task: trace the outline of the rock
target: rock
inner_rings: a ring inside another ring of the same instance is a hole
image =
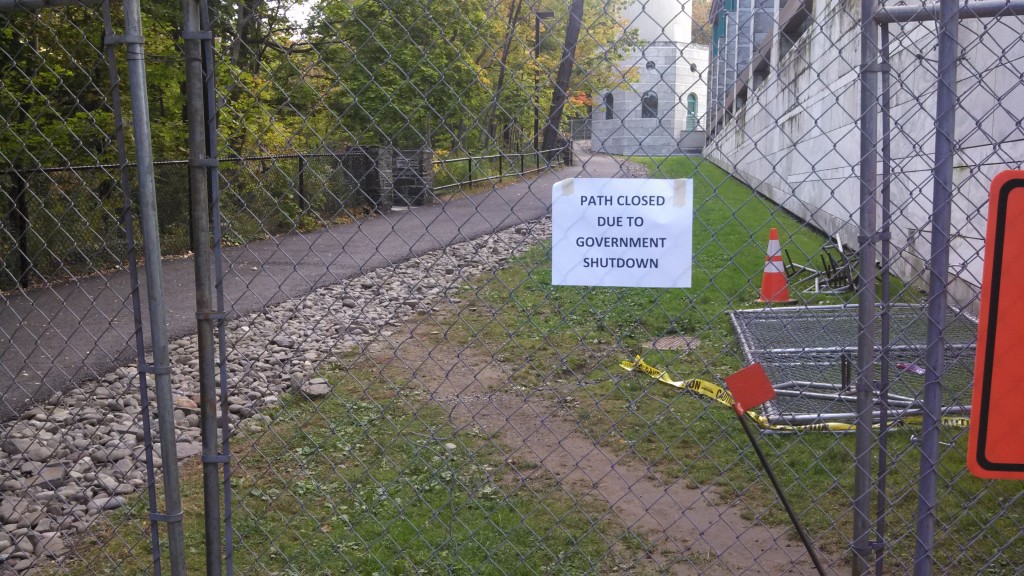
[[[97,451],[92,455],[92,459],[96,462],[104,463],[117,461],[132,456],[132,451],[128,448],[114,448],[112,449],[102,449]]]
[[[30,528],[34,527],[46,518],[46,512],[43,510],[33,510],[22,514],[22,519],[18,522],[18,526],[24,528]]]
[[[0,490],[4,492],[18,492],[24,490],[27,486],[25,480],[18,478],[13,478],[3,482],[0,486]]]
[[[300,390],[303,395],[310,399],[321,399],[329,395],[332,391],[332,387],[324,378],[314,378],[301,386]]]
[[[272,343],[283,348],[293,348],[295,345],[294,341],[286,335],[278,335],[272,339]]]
[[[88,510],[95,511],[113,510],[124,506],[126,501],[122,496],[113,496],[111,497],[98,497],[89,502],[87,506]]]
[[[107,474],[103,473],[98,473],[96,479],[96,485],[108,493],[113,493],[116,488],[119,484],[118,480]]]
[[[0,446],[4,451],[12,456],[22,454],[35,444],[35,440],[30,438],[15,438],[9,437],[3,441],[3,442]]]
[[[174,406],[179,409],[193,411],[198,411],[199,407],[196,402],[191,399],[187,397],[181,396],[174,396],[173,401]]]
[[[55,464],[45,466],[37,472],[35,476],[29,483],[28,487],[43,487],[50,490],[55,490],[63,485],[67,478],[68,471],[62,464]]]
[[[27,458],[32,461],[41,462],[48,460],[54,453],[54,449],[37,443],[28,448],[23,454]]]
[[[202,452],[202,447],[200,443],[178,443],[176,446],[177,459],[180,460],[200,455]]]
[[[17,540],[14,544],[16,549],[26,553],[31,554],[34,552],[34,546],[27,536],[22,536],[22,537],[17,539]]]
[[[67,552],[63,539],[59,533],[51,532],[40,534],[41,537],[34,547],[34,555],[50,558],[59,558],[65,555]]]
[[[13,504],[8,501],[4,501],[0,506],[0,520],[5,524],[17,524],[21,519],[21,511],[16,508]]]

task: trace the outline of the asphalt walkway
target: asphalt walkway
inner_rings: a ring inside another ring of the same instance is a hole
[[[569,177],[613,177],[626,175],[619,161],[607,156],[578,153],[575,165],[535,174],[521,181],[504,184],[485,192],[430,206],[416,207],[308,233],[297,233],[224,249],[225,301],[229,318],[246,314],[280,301],[309,294],[316,287],[328,285],[447,246],[540,218],[550,213],[550,193],[553,183]],[[135,362],[134,328],[128,271],[120,270],[23,293],[0,297],[0,422],[16,417],[28,406],[87,379],[100,377],[121,365]],[[169,334],[174,339],[196,332],[193,259],[171,258],[163,261]],[[148,317],[144,316],[144,331],[148,342]],[[141,297],[145,309],[145,287]]]

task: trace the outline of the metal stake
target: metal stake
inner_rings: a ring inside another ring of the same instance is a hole
[[[798,519],[768,461],[756,440],[745,415],[745,410],[740,403],[735,402],[733,408],[764,469],[770,480],[783,506],[795,528],[811,559],[817,571],[821,576],[825,576],[825,570],[819,559],[807,534]]]
[[[882,64],[881,79],[882,151],[882,173],[881,192],[882,214],[881,251],[881,358],[879,388],[879,444],[876,513],[875,570],[877,576],[882,576],[884,571],[885,536],[886,516],[889,506],[887,491],[887,480],[889,456],[887,442],[889,424],[888,409],[890,400],[889,393],[891,372],[890,345],[891,317],[890,277],[891,255],[890,227],[892,218],[890,190],[891,176],[891,141],[889,47],[890,38],[888,25],[882,24],[881,29],[881,60]]]

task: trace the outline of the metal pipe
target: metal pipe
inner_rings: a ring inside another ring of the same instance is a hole
[[[194,258],[200,399],[200,421],[202,446],[206,568],[207,575],[221,575],[220,502],[218,454],[217,402],[214,355],[213,304],[211,270],[211,240],[208,186],[209,182],[207,152],[204,69],[201,40],[202,32],[199,1],[195,0],[182,0],[188,130],[190,206]]]
[[[881,65],[882,172],[881,193],[882,211],[881,242],[881,356],[879,394],[880,409],[879,418],[879,444],[876,513],[876,553],[875,566],[876,576],[883,576],[885,547],[885,519],[889,505],[887,494],[888,455],[887,438],[889,422],[888,412],[891,364],[890,359],[890,332],[891,328],[890,291],[891,241],[890,237],[891,213],[891,127],[890,107],[891,84],[889,50],[890,40],[888,24],[880,26],[881,40]]]
[[[23,288],[28,287],[32,265],[29,255],[28,241],[31,228],[31,222],[28,212],[28,182],[26,176],[21,171],[13,171],[14,191],[12,195],[12,204],[11,217],[16,246],[19,265],[18,274],[18,285]]]
[[[122,196],[122,223],[126,244],[126,253],[131,293],[137,366],[146,365],[145,343],[142,318],[142,312],[132,205],[130,194],[132,188],[127,153],[120,89],[120,82],[116,59],[115,44],[109,43],[104,46],[111,86],[111,108],[113,113],[115,140],[118,157],[119,174]],[[154,518],[159,513],[153,452],[152,427],[147,375],[145,371],[139,371],[138,378],[143,429],[143,440],[147,481],[147,499],[150,516],[150,541],[154,576],[162,575],[161,560],[160,533],[158,523]],[[102,13],[105,36],[114,36],[109,0],[102,2]]]
[[[142,229],[153,362],[152,370],[155,377],[164,495],[168,534],[168,550],[172,576],[183,576],[185,572],[185,554],[180,487],[170,372],[169,351],[156,198],[144,52],[139,0],[124,0],[123,5],[127,58],[127,69],[131,101],[137,168],[140,219]]]
[[[781,485],[773,471],[765,455],[761,449],[747,421],[747,417],[741,404],[737,402],[734,406],[734,410],[761,464],[773,486],[784,508],[799,536],[815,568],[819,575],[825,576],[826,572],[814,548],[812,541],[800,522],[787,497]]]
[[[859,333],[858,342],[856,389],[857,399],[856,411],[854,500],[853,505],[852,572],[854,576],[864,576],[868,573],[871,551],[869,536],[871,529],[872,452],[875,442],[873,428],[873,380],[875,345],[874,340],[876,257],[877,121],[878,114],[877,93],[878,54],[877,27],[874,21],[875,0],[861,0],[860,45],[860,112],[858,124],[861,132],[860,147],[859,251],[860,255],[858,322]]]
[[[302,155],[299,155],[298,160],[298,177],[297,202],[300,212],[304,214],[309,207],[307,199],[306,200],[304,181],[305,161]],[[211,186],[213,183],[211,180]]]
[[[541,19],[547,19],[555,17],[554,11],[546,10],[544,11],[534,12],[535,19],[534,36],[534,56],[533,93],[532,97],[533,101],[533,130],[534,134],[533,143],[534,150],[538,149],[540,144],[539,111],[539,76],[538,67],[539,69],[540,33],[540,23]]]
[[[955,123],[957,100],[957,91],[959,11],[957,0],[942,0],[938,34],[938,84],[936,93],[935,154],[933,185],[931,246],[929,264],[928,328],[925,358],[924,409],[921,439],[920,475],[916,529],[917,535],[914,559],[914,576],[929,576],[932,570],[937,499],[937,469],[939,462],[940,421],[942,405],[941,380],[944,374],[944,336],[948,295],[949,247],[953,182],[953,159],[955,151]]]
[[[826,421],[847,421],[856,419],[857,413],[852,412],[843,413],[798,414],[778,412],[776,416],[768,416],[770,423],[799,424],[811,424]],[[921,416],[924,412],[916,403],[908,407],[898,407],[890,412],[890,421],[893,422],[907,418]],[[943,407],[942,416],[954,416],[969,415],[971,411],[970,406]],[[875,417],[879,414],[875,412]]]
[[[223,419],[221,423],[221,456],[223,463],[224,554],[226,574],[231,576],[233,572],[233,541],[231,484],[230,435],[228,416],[229,408],[227,345],[225,321],[225,300],[223,286],[222,230],[221,229],[217,116],[214,54],[212,43],[212,28],[207,0],[200,0],[200,23],[203,31],[211,31],[210,38],[202,41],[205,85],[206,156],[213,161],[208,169],[208,182],[211,199],[213,232],[213,254],[215,290],[217,311],[217,335],[219,343],[221,408]],[[300,169],[300,193],[305,200],[302,189],[302,172]],[[303,157],[300,153],[298,162],[303,163]]]
[[[984,18],[1006,16],[1019,16],[1024,15],[1024,0],[973,0],[956,5],[955,9],[956,19]],[[874,17],[875,21],[879,24],[933,21],[940,19],[941,8],[946,2],[914,6],[880,6]]]

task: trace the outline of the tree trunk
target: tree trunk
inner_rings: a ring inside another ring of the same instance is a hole
[[[542,150],[549,150],[555,147],[558,136],[558,131],[573,69],[575,54],[582,22],[584,7],[584,0],[573,0],[568,14],[569,19],[566,28],[566,37],[553,91],[550,110],[543,131]]]
[[[499,75],[495,90],[485,116],[487,119],[487,133],[489,141],[493,144],[495,141],[495,129],[498,103],[504,84],[507,66],[507,61],[519,16],[521,8],[522,0],[513,0],[509,10],[508,21],[508,30],[505,37],[501,55],[499,59]]]

